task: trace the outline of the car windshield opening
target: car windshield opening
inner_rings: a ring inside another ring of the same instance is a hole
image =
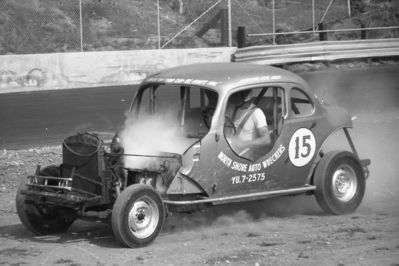
[[[140,89],[136,101],[136,106],[132,108],[137,112],[137,117],[139,121],[144,121],[158,119],[166,123],[171,127],[179,128],[182,133],[187,137],[202,138],[208,131],[211,126],[213,114],[215,110],[218,99],[218,95],[215,91],[205,88],[197,86],[162,84],[151,84]]]

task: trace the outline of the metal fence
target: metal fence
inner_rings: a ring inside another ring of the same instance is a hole
[[[237,45],[237,27],[244,26],[247,31],[247,45],[277,44],[277,40],[281,43],[289,43],[306,42],[318,40],[318,35],[311,31],[315,31],[320,22],[325,22],[328,30],[351,28],[360,28],[363,22],[364,29],[397,26],[397,22],[382,4],[382,12],[374,16],[372,11],[366,21],[358,20],[356,12],[361,12],[360,0],[198,0],[29,0],[0,0],[0,54],[24,54],[62,52],[69,52],[144,49],[187,48],[226,46]],[[330,40],[340,39],[357,38],[355,33],[334,33]],[[368,36],[374,38],[399,37],[399,30],[390,29],[389,34]],[[369,0],[368,4],[377,6],[380,0]],[[301,31],[309,31],[306,33],[296,34]]]

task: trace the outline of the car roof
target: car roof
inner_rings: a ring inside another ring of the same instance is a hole
[[[296,83],[300,85],[310,94],[312,94],[306,82],[299,76],[291,72],[276,67],[246,63],[203,63],[199,64],[185,65],[164,70],[153,75],[144,80],[144,83],[150,83],[155,82],[171,84],[186,84],[195,85],[212,88],[220,93],[225,93],[239,86],[254,85],[258,83],[272,83],[285,82]]]

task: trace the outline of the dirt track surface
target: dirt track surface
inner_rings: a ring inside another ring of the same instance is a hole
[[[329,92],[325,99],[341,102],[356,116],[353,138],[362,158],[371,158],[370,177],[367,181],[367,190],[362,204],[355,213],[341,216],[325,215],[317,205],[313,196],[284,197],[249,203],[221,206],[191,214],[174,214],[168,218],[161,233],[154,243],[144,248],[130,249],[121,246],[114,240],[111,227],[103,223],[78,221],[64,234],[45,236],[36,236],[22,226],[16,214],[15,205],[15,194],[18,180],[28,174],[34,172],[36,164],[46,165],[60,162],[61,149],[57,147],[43,147],[35,149],[16,151],[0,150],[0,265],[341,265],[399,265],[399,168],[397,152],[399,148],[399,82],[397,77],[383,82],[374,76],[363,77],[360,86],[364,87],[360,94],[353,86],[352,92],[339,90]]]
[[[13,210],[3,213],[0,230],[1,248],[0,253],[1,263],[5,265],[159,265],[323,265],[399,265],[398,215],[397,206],[380,204],[372,207],[361,207],[357,213],[344,216],[326,216],[317,210],[297,214],[293,211],[286,215],[263,215],[255,220],[248,212],[236,209],[233,213],[221,215],[206,212],[201,214],[209,218],[190,215],[170,217],[163,231],[153,244],[145,248],[129,249],[119,246],[113,238],[111,230],[106,224],[78,222],[65,234],[46,236],[34,236],[21,225]],[[308,199],[299,198],[273,202],[279,204],[298,204],[298,200],[309,205]]]

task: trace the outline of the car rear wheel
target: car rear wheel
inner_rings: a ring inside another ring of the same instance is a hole
[[[27,229],[36,234],[42,235],[51,234],[61,233],[66,231],[70,227],[77,217],[75,212],[71,209],[59,206],[48,205],[44,204],[26,203],[26,195],[22,194],[21,191],[27,189],[27,178],[23,178],[20,183],[16,196],[16,205],[17,213],[22,223]]]
[[[135,184],[124,189],[114,204],[112,215],[112,228],[115,236],[119,242],[129,247],[137,247],[144,246],[152,242],[161,230],[165,219],[165,209],[160,195],[151,187],[147,185]]]
[[[325,212],[333,214],[341,214],[350,213],[356,210],[362,201],[365,191],[365,179],[362,167],[359,161],[352,153],[345,151],[334,151],[326,154],[320,161],[316,169],[314,183],[316,187],[315,195],[318,203]]]

